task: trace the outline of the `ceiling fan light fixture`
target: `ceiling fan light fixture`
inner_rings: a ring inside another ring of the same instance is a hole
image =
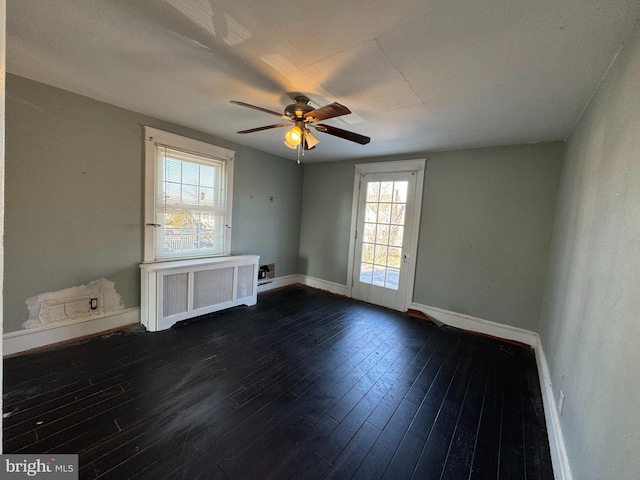
[[[285,138],[284,143],[288,148],[292,149],[296,149],[297,147],[298,146],[294,144],[290,142],[289,142],[287,138]]]
[[[287,141],[295,146],[296,145],[300,144],[300,143],[302,139],[302,132],[301,130],[298,126],[294,126],[287,132],[285,136],[286,140]]]
[[[310,149],[316,146],[319,142],[319,140],[313,134],[310,130],[305,128],[305,141],[308,149],[309,148]]]

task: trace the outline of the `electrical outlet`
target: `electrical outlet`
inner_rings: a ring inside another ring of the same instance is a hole
[[[562,415],[565,396],[564,392],[561,389],[558,404],[558,415]]]
[[[98,298],[91,298],[90,301],[90,310],[97,310],[98,308]]]

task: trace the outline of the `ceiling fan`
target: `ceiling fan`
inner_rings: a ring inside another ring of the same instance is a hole
[[[274,124],[240,131],[236,133],[243,134],[256,132],[274,128],[294,126],[285,134],[285,145],[290,148],[295,149],[300,147],[304,150],[309,150],[315,147],[319,142],[309,128],[313,128],[317,131],[331,135],[363,145],[370,143],[370,137],[365,136],[329,125],[315,123],[321,121],[352,113],[349,109],[339,103],[335,102],[316,109],[309,105],[310,101],[308,97],[300,95],[294,98],[294,103],[287,106],[282,114],[275,111],[234,100],[229,102],[237,105],[253,109],[277,116],[289,122]]]

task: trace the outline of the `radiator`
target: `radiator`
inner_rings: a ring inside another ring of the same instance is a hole
[[[238,256],[222,257],[141,264],[141,323],[150,331],[166,330],[179,321],[239,305],[254,305],[257,301],[257,276],[259,255],[239,255]]]

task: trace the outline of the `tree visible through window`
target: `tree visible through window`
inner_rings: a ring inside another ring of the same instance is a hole
[[[153,195],[147,194],[147,202],[152,202],[151,206],[147,205],[147,236],[153,237],[152,241],[145,240],[145,261],[212,256],[229,254],[230,246],[232,155],[235,152],[152,129],[147,128],[147,158],[147,169],[156,172],[152,179],[147,176],[147,187],[153,186]]]

